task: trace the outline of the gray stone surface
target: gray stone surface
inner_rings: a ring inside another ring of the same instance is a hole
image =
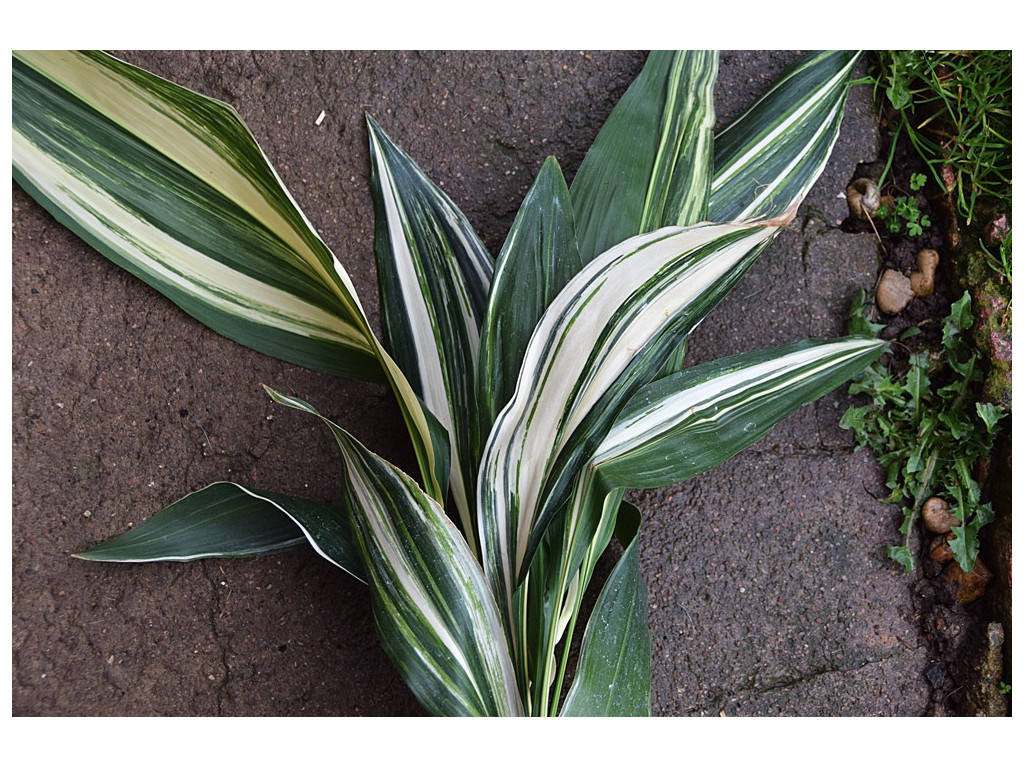
[[[13,713],[19,715],[406,715],[421,711],[378,646],[365,590],[308,551],[260,560],[119,566],[74,561],[69,554],[115,534],[189,491],[221,478],[326,500],[336,496],[339,485],[334,447],[316,423],[270,404],[259,384],[266,383],[309,400],[380,453],[407,467],[412,463],[396,408],[383,388],[313,374],[240,348],[186,317],[166,300],[92,252],[15,187],[13,194]],[[847,401],[840,391],[801,411],[748,451],[689,484],[634,495],[646,515],[640,560],[650,588],[654,660],[654,712],[661,715],[915,715],[924,713],[929,691],[923,672],[928,663],[911,603],[911,584],[883,556],[897,521],[875,498],[881,490],[875,467],[835,425]],[[237,107],[305,212],[347,267],[374,322],[377,306],[363,111],[368,112],[448,191],[495,253],[534,174],[547,154],[555,154],[570,178],[608,112],[643,64],[640,53],[146,53],[124,54],[134,62]],[[836,153],[796,221],[693,337],[694,361],[841,331],[848,296],[874,279],[875,253],[871,239],[837,230],[846,206],[838,196],[857,163],[875,156],[869,92],[855,88]],[[717,98],[720,118],[733,118],[767,87],[793,53],[723,53]]]

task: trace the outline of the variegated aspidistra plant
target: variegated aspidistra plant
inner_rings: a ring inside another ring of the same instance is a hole
[[[100,53],[17,52],[13,62],[13,170],[16,181],[57,218],[108,258],[147,282],[209,327],[256,350],[312,369],[387,383],[397,399],[418,461],[419,480],[397,469],[299,398],[269,390],[272,399],[320,418],[338,441],[344,483],[340,506],[331,506],[226,482],[195,491],[125,534],[79,554],[85,559],[130,562],[261,555],[308,542],[324,558],[368,585],[381,643],[419,700],[431,713],[451,715],[649,715],[651,647],[637,547],[641,513],[623,498],[627,489],[666,486],[710,469],[759,439],[786,416],[842,383],[880,355],[880,341],[861,337],[805,342],[684,368],[686,337],[736,283],[794,214],[824,166],[837,137],[856,54],[832,51],[804,56],[744,115],[715,136],[712,94],[719,58],[710,52],[653,53],[600,132],[569,188],[554,158],[544,162],[495,260],[456,206],[368,117],[382,334],[372,329],[346,271],[301,212],[233,109]],[[576,664],[568,653],[597,561],[615,536],[624,550],[590,612]]]

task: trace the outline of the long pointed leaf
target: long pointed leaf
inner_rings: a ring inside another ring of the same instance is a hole
[[[428,180],[412,160],[368,116],[376,222],[376,252],[381,295],[382,323],[388,350],[404,372],[417,395],[449,433],[451,481],[450,489],[468,535],[475,536],[475,519],[470,508],[474,495],[475,463],[479,450],[475,378],[480,329],[484,314],[494,264],[463,215],[445,193]]]
[[[714,171],[707,217],[713,221],[749,220],[753,218],[774,218],[800,203],[821,173],[838,136],[851,73],[859,57],[859,52],[827,51],[807,55],[790,67],[765,95],[760,98],[747,112],[714,138]]]
[[[548,516],[566,500],[573,480],[589,459],[621,405],[661,367],[683,337],[719,302],[778,231],[776,226],[744,226],[727,224],[665,229],[624,242],[591,262],[567,285],[545,313],[530,342],[515,397],[498,417],[487,444],[480,475],[479,508],[485,569],[507,611],[531,549],[537,545]]]
[[[112,562],[188,561],[193,559],[247,557],[272,554],[292,548],[307,541],[326,559],[363,581],[367,578],[361,554],[352,540],[347,513],[338,508],[286,495],[249,489],[231,482],[217,482],[191,494],[170,505],[125,533],[76,555],[82,559]]]
[[[572,208],[567,187],[556,160],[551,156],[545,162],[523,202],[498,258],[490,293],[487,313],[482,330],[479,366],[479,406],[486,435],[498,413],[512,397],[529,339],[545,310],[563,287],[583,267],[576,241]]]
[[[591,463],[608,487],[652,488],[682,481],[711,469],[761,438],[783,419],[860,372],[884,350],[884,342],[866,337],[853,337],[831,342],[802,342],[773,349],[744,354],[697,366],[646,386],[629,402],[596,452]]]
[[[401,370],[380,345],[369,326],[349,276],[296,205],[244,124],[232,108],[99,52],[16,52],[13,64],[13,163],[15,179],[59,220],[105,256],[155,287],[192,315],[223,335],[270,355],[329,372],[388,382],[397,396],[430,494],[443,500],[446,457],[436,457],[431,422]]]
[[[651,705],[651,639],[647,621],[648,617],[647,590],[639,570],[637,527],[639,522],[634,520],[632,534],[624,543],[625,552],[613,570],[598,599],[585,632],[577,671],[561,712],[561,716],[649,716]]]
[[[511,659],[496,606],[481,569],[467,543],[434,499],[425,494],[410,477],[368,450],[302,400],[267,390],[275,401],[317,416],[329,427],[341,450],[346,481],[345,496],[369,573],[375,620],[385,649],[423,705],[438,715],[518,715],[522,710]]]
[[[652,52],[643,70],[613,110],[580,167],[571,188],[581,254],[585,263],[626,238],[670,225],[687,226],[706,219],[712,164],[713,90],[718,64],[717,52],[709,51]]]
[[[259,351],[319,370],[380,380],[382,376],[351,281],[290,197],[249,131],[231,108],[100,53],[20,52],[13,58],[13,161],[15,180],[62,222],[107,257],[137,275],[212,329]]]

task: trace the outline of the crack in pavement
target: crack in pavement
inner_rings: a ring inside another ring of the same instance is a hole
[[[925,646],[905,646],[906,651],[897,650],[892,653],[866,659],[852,665],[825,666],[788,676],[780,677],[764,683],[754,683],[750,686],[740,687],[727,692],[720,692],[709,698],[707,704],[692,706],[686,710],[687,714],[706,714],[710,712],[717,712],[724,717],[729,703],[746,696],[762,696],[768,694],[787,691],[812,682],[827,675],[836,674],[844,675],[855,674],[869,668],[902,658],[913,652],[920,650]]]

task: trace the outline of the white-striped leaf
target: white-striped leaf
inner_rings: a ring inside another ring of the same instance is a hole
[[[625,550],[603,587],[585,631],[576,673],[560,714],[564,716],[623,716],[644,717],[651,715],[651,660],[652,647],[648,622],[647,588],[640,573],[638,551],[639,516],[632,520],[622,519],[629,516],[620,513],[619,527],[628,529],[620,537]]]
[[[346,501],[369,574],[375,620],[383,646],[416,696],[426,708],[436,715],[520,715],[522,710],[511,658],[495,602],[482,571],[466,541],[435,500],[425,494],[411,478],[370,451],[303,401],[268,390],[276,402],[319,416],[330,429],[342,451]]]
[[[16,52],[13,64],[13,163],[15,180],[57,218],[105,256],[153,286],[203,323],[226,336],[267,354],[319,370],[388,382],[398,398],[430,494],[443,500],[447,457],[435,455],[441,441],[401,370],[382,348],[368,324],[348,274],[294,202],[253,137],[232,108],[98,52]]]
[[[515,395],[496,421],[485,449],[479,482],[478,499],[485,569],[507,611],[531,550],[535,547],[549,516],[565,502],[578,472],[582,470],[623,404],[658,371],[682,339],[735,284],[777,232],[778,227],[726,224],[664,229],[626,241],[593,260],[567,284],[543,316],[529,344]]]
[[[687,226],[706,219],[712,166],[713,90],[719,59],[716,51],[652,51],[643,69],[610,114],[581,165],[570,189],[575,212],[581,257],[585,263],[622,240],[669,225]]]
[[[486,309],[493,262],[462,213],[442,190],[432,183],[411,159],[368,117],[376,223],[375,243],[381,299],[381,314],[386,346],[425,405],[450,435],[450,491],[470,541],[475,535],[475,517],[472,513],[476,464],[480,442],[477,414],[475,377],[481,325]]]
[[[715,222],[777,217],[799,204],[821,173],[838,136],[852,71],[859,57],[859,52],[825,51],[804,56],[788,69],[772,87],[743,115],[714,138],[714,170],[707,218]]]
[[[249,131],[231,108],[100,53],[16,52],[13,63],[13,164],[16,181],[56,217],[104,255],[156,288],[193,316],[229,338],[268,354],[323,371],[379,379],[383,378],[351,282],[290,197]]]
[[[498,257],[489,297],[487,314],[481,332],[478,402],[482,433],[487,435],[496,416],[512,397],[528,342],[538,322],[550,303],[566,284],[582,267],[576,240],[573,213],[568,190],[555,157],[549,157],[542,166],[534,183],[525,198]]]
[[[883,343],[871,338],[852,337],[840,340],[803,342],[730,357],[672,374],[641,389],[623,409],[577,480],[567,511],[567,528],[573,534],[565,549],[566,569],[573,573],[586,556],[609,502],[620,498],[622,489],[660,487],[683,481],[714,468],[761,438],[783,419],[857,374],[882,352]]]
[[[230,482],[217,482],[180,499],[123,534],[75,555],[81,559],[111,562],[187,561],[204,558],[249,557],[274,554],[308,542],[327,560],[363,581],[367,578],[361,555],[353,541],[347,512],[339,508],[283,494],[253,490]]]
[[[520,636],[528,640],[529,664],[526,671],[529,675],[528,689],[532,693],[531,712],[556,714],[577,619],[598,560],[607,547],[619,518],[639,520],[639,511],[623,499],[624,491],[613,491],[604,497],[603,516],[599,510],[600,524],[592,536],[584,556],[571,563],[569,558],[578,537],[574,524],[579,516],[555,515],[530,561],[528,575],[517,591],[514,605],[515,625]],[[561,661],[556,655],[561,645]]]
[[[606,487],[652,488],[679,482],[713,468],[766,435],[779,421],[856,375],[881,354],[885,343],[873,338],[851,337],[834,341],[809,341],[743,354],[694,367],[652,383],[639,391],[623,410],[594,455],[592,465]]]

